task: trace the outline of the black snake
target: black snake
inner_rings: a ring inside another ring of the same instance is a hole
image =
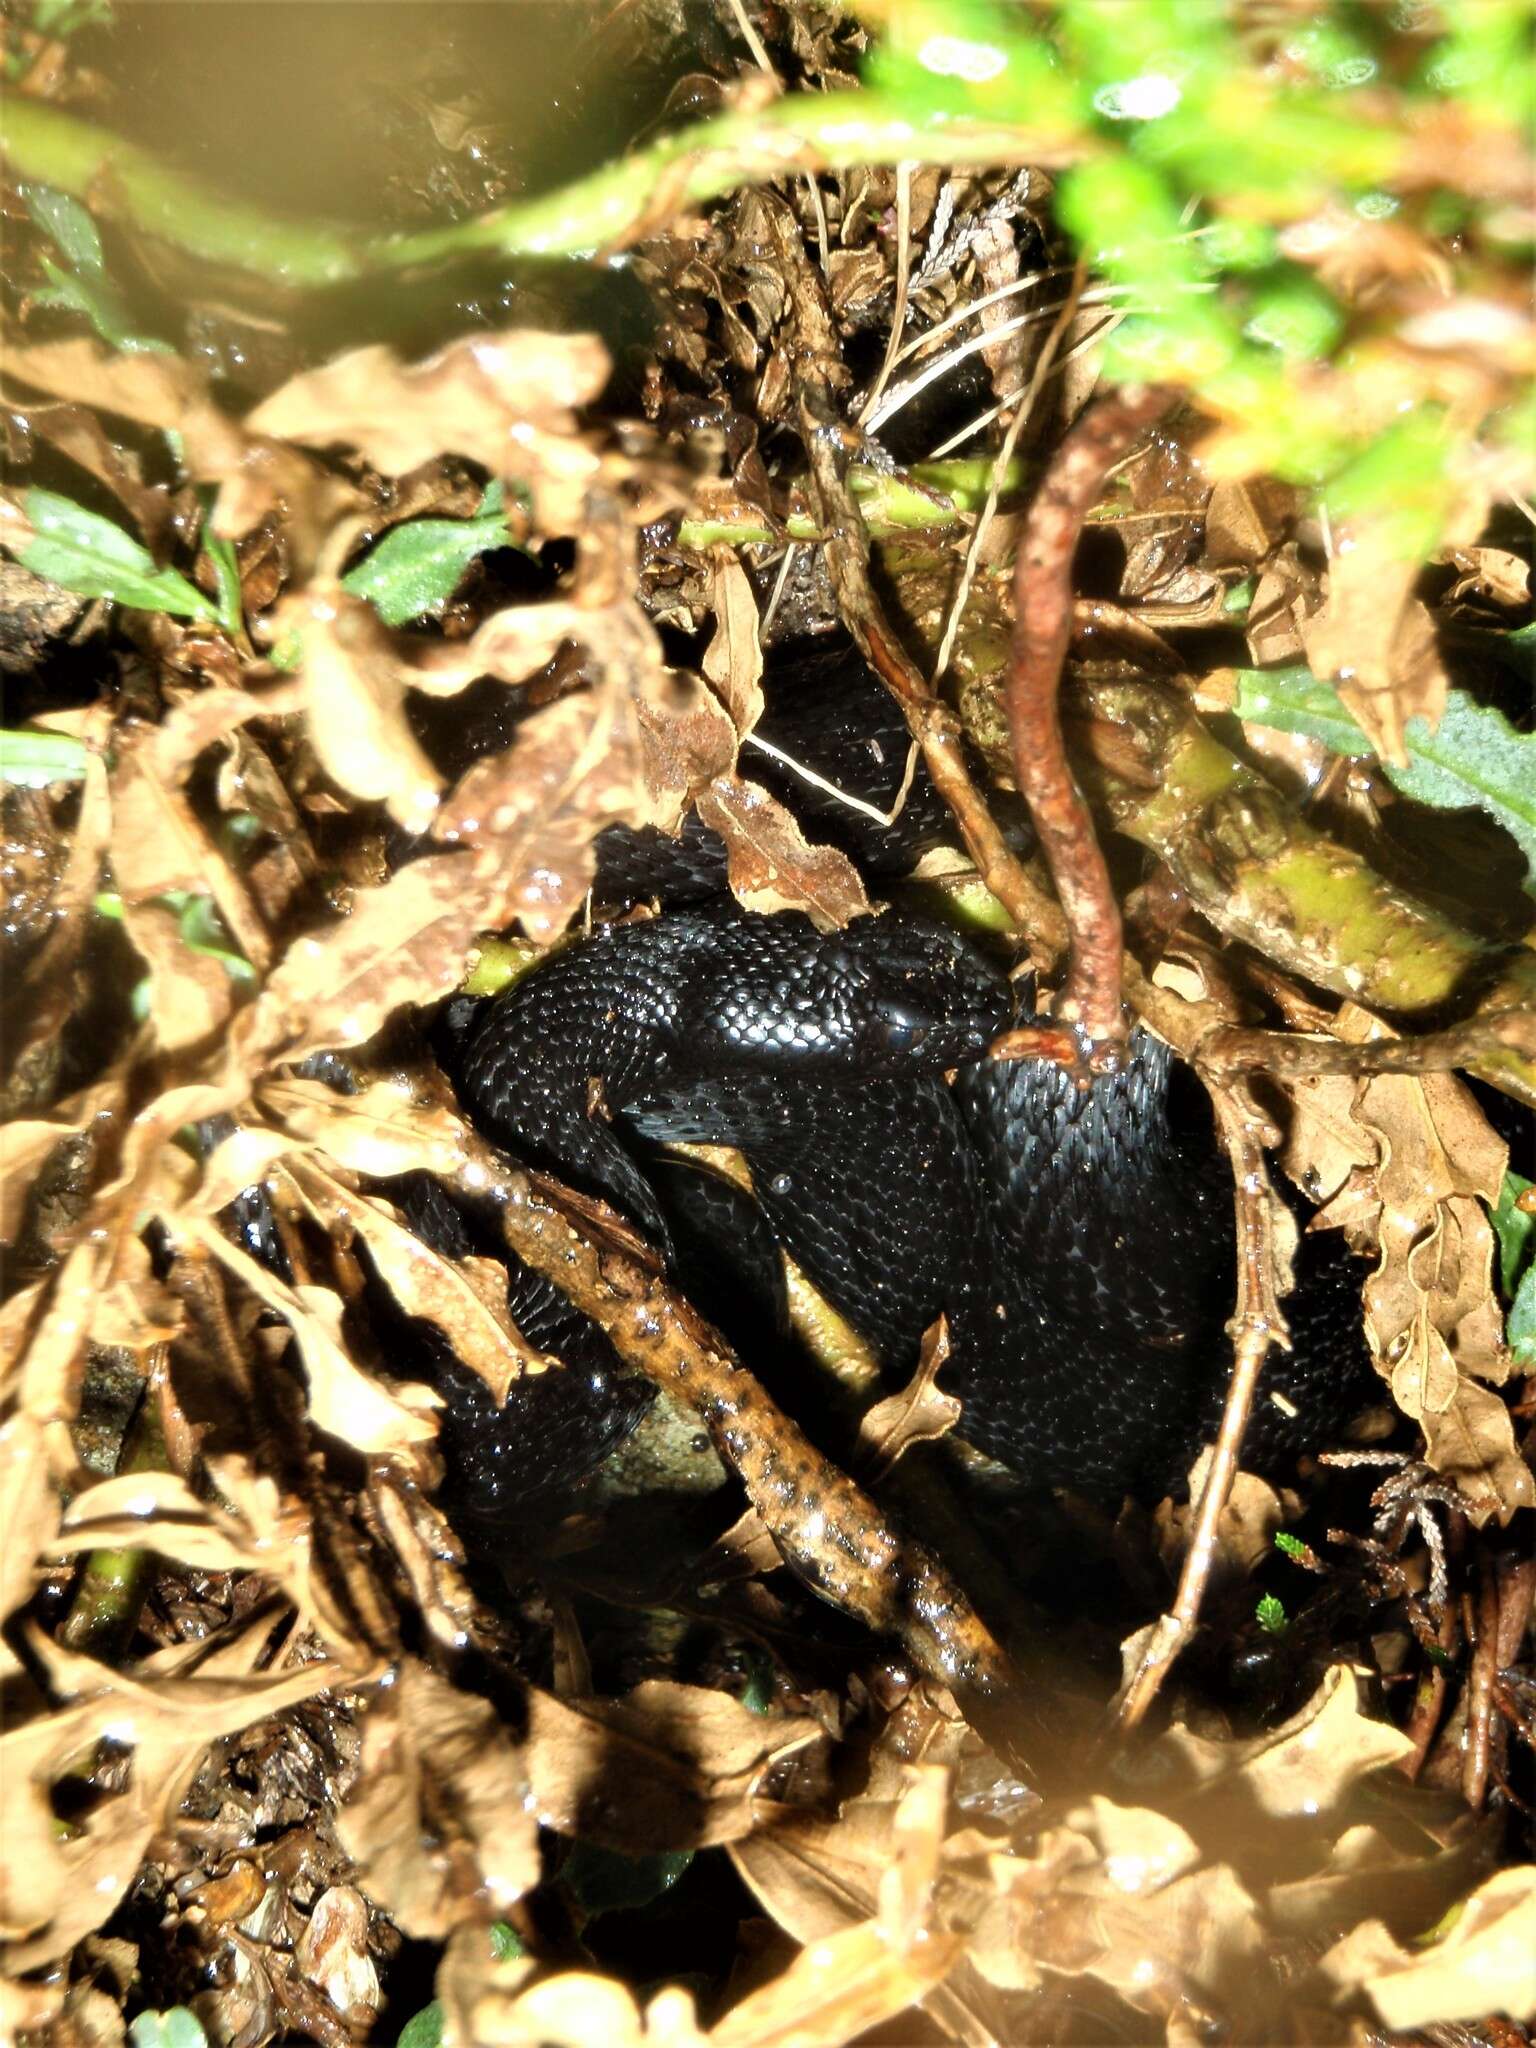
[[[1124,1069],[1086,1087],[1057,1065],[987,1060],[983,1049],[1010,1017],[1013,993],[999,969],[946,927],[894,909],[826,936],[797,912],[758,917],[719,897],[599,930],[557,951],[496,1002],[457,1012],[441,1035],[451,1073],[474,1122],[517,1155],[611,1201],[659,1248],[731,1331],[777,1327],[780,1246],[865,1336],[893,1376],[911,1370],[923,1331],[945,1311],[953,1350],[939,1383],[964,1401],[960,1433],[1040,1487],[1064,1485],[1104,1500],[1176,1486],[1221,1412],[1234,1288],[1233,1189],[1201,1088],[1157,1040],[1138,1033]],[[596,1462],[630,1427],[650,1398],[549,1284],[526,1272],[513,1278],[512,1308],[529,1337],[566,1357],[574,1370],[519,1383],[502,1412],[471,1374],[440,1359],[451,1397],[443,1438],[466,1507],[492,1515]],[[1262,1469],[1327,1439],[1359,1397],[1358,1270],[1332,1235],[1305,1241],[1290,1313],[1296,1348],[1270,1356],[1244,1458]],[[884,691],[843,663],[821,663],[773,702],[768,731],[832,781],[880,805],[901,782],[906,734]],[[678,843],[654,834],[607,834],[599,899],[707,897],[724,883],[724,849],[694,821]],[[898,826],[890,831],[795,782],[767,756],[754,760],[821,837],[839,838],[871,870],[904,868],[945,823],[937,795],[921,776]],[[698,1172],[669,1171],[654,1147],[683,1139],[738,1146],[750,1164],[756,1202]],[[468,1250],[475,1220],[416,1190],[416,1222],[446,1251]]]

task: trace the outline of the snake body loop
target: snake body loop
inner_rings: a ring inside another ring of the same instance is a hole
[[[466,1108],[488,1137],[623,1211],[733,1339],[781,1332],[783,1249],[863,1335],[893,1376],[910,1371],[924,1330],[944,1311],[953,1349],[940,1384],[963,1399],[960,1433],[1040,1487],[1064,1485],[1105,1500],[1177,1487],[1220,1415],[1234,1287],[1233,1191],[1202,1090],[1159,1042],[1138,1034],[1123,1069],[1086,1085],[1049,1063],[989,1063],[983,1048],[1009,1020],[1013,993],[999,971],[947,928],[893,910],[823,935],[803,915],[753,916],[725,897],[726,849],[691,814],[678,838],[611,828],[599,841],[598,903],[681,905],[561,948],[442,1046]],[[572,1368],[515,1384],[505,1409],[446,1355],[437,1364],[449,1400],[443,1438],[462,1507],[495,1516],[595,1463],[643,1413],[652,1395],[546,1281],[514,1270],[510,1306],[526,1333]],[[897,822],[886,828],[785,768],[784,755],[877,810],[889,808],[907,769],[906,727],[885,691],[853,656],[818,654],[770,692],[762,729],[776,750],[742,762],[795,810],[810,836],[838,844],[872,877],[902,873],[948,826],[943,803],[920,768]],[[1290,1313],[1296,1348],[1272,1358],[1249,1434],[1245,1461],[1262,1469],[1324,1440],[1358,1402],[1361,1357],[1357,1268],[1333,1236],[1306,1241]],[[753,1198],[709,1176],[667,1167],[655,1147],[684,1140],[737,1146],[752,1167]],[[451,1254],[476,1223],[424,1191],[407,1199],[418,1230]]]

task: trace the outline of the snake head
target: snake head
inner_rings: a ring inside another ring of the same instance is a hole
[[[1008,985],[957,935],[926,921],[890,912],[858,920],[843,931],[823,935],[798,913],[720,923],[721,958],[713,981],[701,977],[685,1010],[682,1059],[725,1070],[775,1071],[788,1077],[836,1072],[865,1077],[941,1069],[979,1056],[1009,1013]]]
[[[889,911],[877,919],[860,920],[837,937],[870,1008],[860,1023],[860,1063],[884,1072],[948,1067],[978,1057],[1011,1013],[1008,982],[958,934],[930,922]]]

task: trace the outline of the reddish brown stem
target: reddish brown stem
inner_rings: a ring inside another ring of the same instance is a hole
[[[1031,507],[1018,551],[1015,575],[1015,627],[1008,681],[1008,703],[1016,781],[1029,806],[1071,934],[1068,972],[1056,1014],[1080,1027],[1093,1044],[1115,1045],[1125,1038],[1121,998],[1121,915],[1088,810],[1066,760],[1059,710],[1059,685],[1073,623],[1072,562],[1086,515],[1099,498],[1110,470],[1173,402],[1173,394],[1162,387],[1128,388],[1095,403],[1062,441]]]

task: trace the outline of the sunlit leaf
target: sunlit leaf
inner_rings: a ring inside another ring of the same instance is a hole
[[[1536,734],[1518,733],[1500,711],[1477,703],[1462,690],[1452,690],[1438,727],[1432,730],[1422,718],[1410,719],[1405,730],[1407,765],[1382,764],[1388,777],[1402,793],[1435,809],[1478,807],[1496,820],[1516,840],[1532,872],[1525,886],[1536,894]],[[1273,670],[1238,670],[1235,710],[1241,720],[1318,738],[1341,755],[1358,758],[1373,752],[1369,740],[1329,685],[1300,666]]]
[[[158,567],[147,549],[114,523],[56,493],[34,486],[25,492],[22,506],[33,533],[24,540],[1,528],[0,535],[28,570],[82,596],[108,599],[133,608],[210,621],[216,617],[215,608],[177,570]]]
[[[449,601],[470,565],[483,554],[514,544],[503,508],[503,488],[498,480],[487,490],[477,513],[467,520],[424,518],[394,528],[341,579],[343,589],[372,603],[386,625],[396,626],[431,614]]]

